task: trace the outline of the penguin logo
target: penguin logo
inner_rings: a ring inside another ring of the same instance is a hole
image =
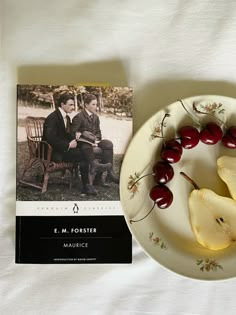
[[[78,203],[74,203],[73,210],[74,213],[78,213],[79,209],[79,208],[77,204]]]

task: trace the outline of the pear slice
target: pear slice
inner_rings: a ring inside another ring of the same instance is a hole
[[[217,159],[217,171],[220,177],[226,184],[233,199],[236,200],[236,157],[225,156],[221,156],[221,157]]]
[[[236,241],[236,202],[230,198],[221,196],[209,189],[203,188],[200,189],[185,173],[181,172],[181,174],[193,184],[195,188],[190,194],[189,199],[189,211],[191,228],[198,242],[205,247],[212,250],[218,250],[226,248]]]
[[[199,190],[193,190],[190,195],[189,200],[189,204],[190,220],[192,229],[197,240],[200,244],[208,248],[213,250],[217,250],[226,248],[236,241],[236,202],[229,198],[221,196],[209,189],[203,188]]]

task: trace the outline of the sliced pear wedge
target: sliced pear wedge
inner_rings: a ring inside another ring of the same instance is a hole
[[[202,245],[210,249],[214,250],[218,250],[226,248],[236,241],[236,202],[229,198],[220,196],[209,189],[202,188],[202,189],[192,191],[189,198],[189,209],[191,226],[194,234],[198,242]]]
[[[217,171],[220,177],[226,184],[233,199],[236,200],[236,157],[225,156],[221,156],[221,157],[217,159]]]
[[[218,250],[226,248],[236,241],[236,201],[230,198],[221,196],[209,189],[205,188],[199,188],[195,182],[184,173],[179,173],[192,184],[195,189],[190,194],[188,203],[189,205],[189,215],[191,227],[197,241],[206,248],[213,250]]]

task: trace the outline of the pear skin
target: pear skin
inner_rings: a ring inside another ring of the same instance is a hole
[[[236,200],[236,157],[225,156],[221,156],[221,157],[217,159],[217,170],[218,174],[220,177],[226,184],[233,199]]]

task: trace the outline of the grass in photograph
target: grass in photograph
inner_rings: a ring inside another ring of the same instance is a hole
[[[81,196],[80,193],[82,188],[82,184],[79,175],[79,178],[75,180],[73,186],[69,189],[69,183],[70,173],[68,170],[63,179],[61,177],[61,173],[57,172],[50,174],[47,192],[43,193],[38,189],[21,184],[17,183],[17,200],[28,201],[67,201],[98,200],[102,201],[119,200],[119,185],[114,183],[110,183],[110,187],[105,187],[97,186],[96,188],[99,193],[95,196]],[[18,142],[17,153],[17,178],[19,179],[22,173],[25,166],[28,162],[29,157],[28,146],[27,142],[25,141],[23,142]],[[42,183],[42,171],[39,165],[27,171],[26,175],[25,180],[32,182],[36,184]],[[120,169],[123,158],[123,154],[114,155],[114,173],[119,174]]]

